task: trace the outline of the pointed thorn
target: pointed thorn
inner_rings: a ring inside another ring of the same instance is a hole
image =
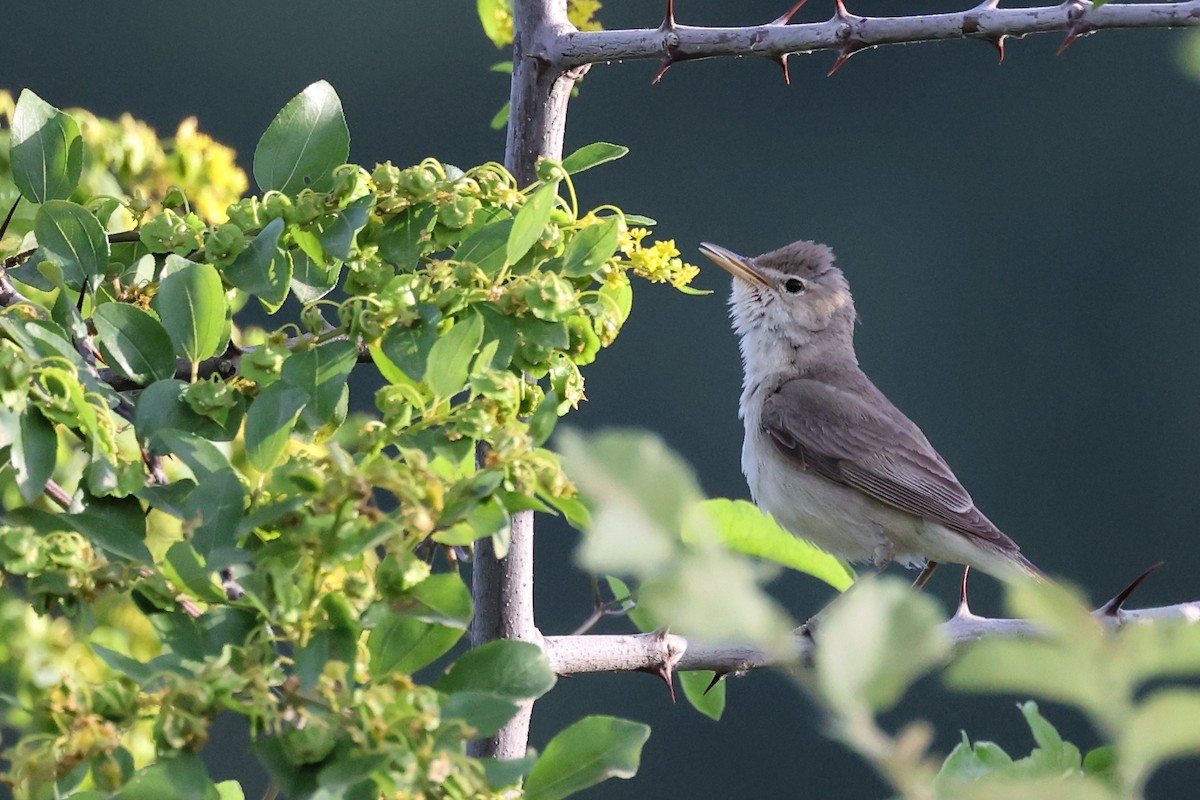
[[[790,21],[793,15],[799,11],[805,4],[808,0],[799,0],[793,7],[778,18],[768,24],[771,25],[787,25]]]
[[[998,52],[999,56],[999,64],[1003,64],[1005,60],[1006,52],[1005,48],[1007,35],[1001,35],[993,37],[987,37],[987,41],[993,45]]]
[[[674,11],[674,0],[667,0],[667,8],[664,19],[659,28],[660,31],[667,31],[674,30],[676,26]]]
[[[833,76],[844,64],[849,58],[867,47],[864,43],[857,41],[848,41],[845,45],[841,53],[832,68],[827,74],[827,78]]]
[[[0,224],[0,239],[5,235],[21,199],[21,195],[18,195],[12,206],[8,212],[2,224]],[[785,73],[786,71],[786,64],[785,66]]]
[[[964,566],[963,576],[961,580],[960,591],[960,602],[955,614],[956,617],[967,617],[972,615],[969,606],[969,582],[970,566]]]
[[[788,61],[788,56],[791,54],[785,54],[780,57],[779,63],[783,72],[785,84],[790,86],[791,82],[790,77],[790,73]]]
[[[835,0],[836,4],[836,8],[835,17],[839,19],[845,19],[850,16],[843,0]]]
[[[1117,616],[1125,603],[1132,594],[1148,577],[1164,565],[1165,561],[1160,561],[1147,569],[1136,578],[1122,591],[1103,606],[1101,610],[1104,616]]]
[[[730,673],[727,672],[714,672],[713,677],[703,693],[705,696],[710,691]]]
[[[660,69],[651,81],[652,85],[658,84],[662,78],[674,63],[674,60],[668,56],[664,56],[663,63]]]
[[[1095,28],[1090,24],[1077,22],[1072,27],[1069,32],[1067,37],[1056,52],[1056,56],[1061,56],[1067,48],[1077,40],[1094,32]]]
[[[672,704],[677,702],[673,684],[673,671],[671,665],[665,663],[656,674],[665,682],[669,691]]]

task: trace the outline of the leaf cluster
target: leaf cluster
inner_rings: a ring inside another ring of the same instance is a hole
[[[464,743],[494,731],[555,681],[544,656],[532,646],[504,641],[462,656],[432,683],[411,675],[448,659],[472,615],[470,595],[457,571],[463,548],[486,536],[504,553],[511,515],[534,508],[582,524],[588,513],[546,442],[559,418],[585,398],[581,369],[616,338],[631,309],[630,272],[682,286],[696,273],[668,243],[643,243],[646,221],[610,206],[580,209],[571,175],[622,155],[625,148],[600,143],[539,167],[537,183],[522,187],[497,163],[463,170],[430,158],[409,167],[349,164],[349,131],[335,90],[320,81],[282,108],[257,145],[252,171],[262,193],[206,207],[236,184],[232,154],[191,129],[165,146],[141,123],[64,113],[26,90],[15,105],[0,192],[18,208],[0,241],[0,445],[8,459],[0,471],[0,612],[10,633],[5,646],[26,656],[3,661],[4,722],[20,731],[6,776],[21,797],[239,797],[237,785],[213,783],[197,758],[215,714],[233,711],[249,720],[258,758],[289,797],[488,797],[525,778],[529,797],[556,798],[610,775],[631,774],[648,730],[632,723],[592,717],[554,740],[540,759],[500,765],[470,759]],[[30,654],[58,647],[78,653],[78,668],[46,672]],[[110,180],[101,192],[85,180],[99,163]],[[604,757],[579,760],[601,743]]]

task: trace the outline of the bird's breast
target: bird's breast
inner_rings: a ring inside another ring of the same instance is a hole
[[[755,503],[789,532],[844,560],[884,564],[893,560],[907,565],[924,563],[923,549],[919,546],[923,520],[883,504],[864,494],[801,467],[780,453],[759,424],[758,414],[747,414],[741,465]]]

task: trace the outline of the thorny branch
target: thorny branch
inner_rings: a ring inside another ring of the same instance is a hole
[[[1099,5],[1083,0],[1069,0],[1058,5],[1024,8],[999,8],[999,0],[986,0],[975,7],[959,12],[891,17],[862,17],[849,12],[842,0],[836,0],[835,14],[824,22],[788,24],[802,2],[772,22],[746,27],[712,27],[681,25],[675,21],[673,2],[669,2],[667,14],[660,28],[569,32],[546,43],[541,58],[564,72],[590,64],[631,59],[660,59],[663,65],[655,81],[675,62],[722,56],[760,56],[780,63],[788,80],[787,58],[791,55],[833,50],[838,56],[830,75],[853,54],[882,45],[961,39],[979,39],[995,45],[1003,61],[1005,39],[1041,33],[1066,34],[1060,53],[1078,38],[1104,29],[1200,27],[1200,1],[1137,4],[1113,3]]]
[[[553,669],[560,675],[621,671],[643,671],[661,674],[661,670],[711,670],[722,676],[728,674],[741,675],[750,670],[790,662],[809,662],[818,644],[805,634],[796,634],[792,650],[772,657],[757,648],[734,645],[711,645],[690,643],[685,637],[664,632],[632,635],[546,636],[543,645]],[[1025,619],[989,618],[975,615],[963,604],[955,615],[940,627],[954,645],[962,645],[990,636],[1031,637],[1043,634],[1036,622]],[[1129,623],[1174,620],[1200,623],[1200,601],[1159,607],[1129,610],[1118,607],[1110,609],[1111,601],[1094,611],[1094,617],[1106,628],[1115,629]]]

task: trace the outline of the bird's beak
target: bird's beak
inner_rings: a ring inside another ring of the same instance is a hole
[[[750,283],[756,283],[769,288],[771,283],[752,265],[750,260],[718,245],[703,242],[700,249],[705,256],[737,278]]]

